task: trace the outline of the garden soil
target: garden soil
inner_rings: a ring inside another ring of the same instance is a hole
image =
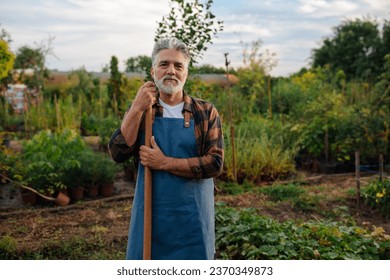
[[[134,183],[124,180],[123,174],[119,174],[116,180],[114,193],[112,197],[88,199],[78,202],[72,202],[67,206],[58,206],[51,203],[39,206],[30,206],[20,205],[15,190],[12,201],[5,202],[5,194],[3,189],[0,212],[0,237],[9,236],[16,240],[19,248],[27,247],[29,252],[39,248],[46,242],[56,240],[65,240],[76,237],[85,238],[92,236],[98,236],[111,244],[124,244],[127,238],[134,188]],[[308,195],[319,197],[316,208],[306,212],[294,209],[290,202],[270,202],[265,195],[257,192],[234,195],[225,195],[219,192],[216,196],[216,202],[223,202],[232,207],[252,207],[258,209],[259,214],[273,218],[282,222],[288,220],[304,221],[329,219],[342,221],[353,220],[359,225],[365,227],[382,227],[388,235],[390,231],[390,221],[371,209],[364,207],[357,212],[356,202],[351,195],[356,183],[352,173],[339,175],[321,175],[303,185]],[[361,180],[370,180],[368,176]],[[123,247],[117,249],[123,252]]]

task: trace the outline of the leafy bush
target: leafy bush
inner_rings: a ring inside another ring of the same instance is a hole
[[[48,131],[43,131],[37,134],[32,139],[24,142],[24,151],[22,159],[26,168],[21,169],[19,178],[25,183],[45,194],[53,194],[60,189],[97,184],[103,182],[112,181],[117,170],[114,162],[109,159],[108,155],[104,155],[99,153],[95,153],[91,148],[86,145],[81,136],[73,131],[65,130],[61,133],[52,133]]]
[[[81,128],[82,135],[97,135],[98,133],[99,121],[97,117],[93,114],[89,114],[89,116],[85,111],[82,115],[81,120]]]
[[[216,209],[216,242],[217,258],[228,259],[271,259],[275,260],[290,259],[362,259],[366,260],[377,259],[390,259],[390,237],[381,231],[371,232],[363,228],[355,226],[348,226],[332,222],[309,222],[298,224],[291,221],[280,223],[272,219],[258,216],[255,209],[236,210],[219,205]]]
[[[105,183],[114,183],[114,177],[117,171],[119,171],[120,165],[116,165],[108,156],[107,154],[97,153],[91,153],[89,154],[85,154],[81,159],[81,174],[84,174],[84,177],[86,177],[85,183],[87,186],[96,185],[101,185]]]
[[[113,116],[109,116],[99,121],[100,122],[98,128],[98,133],[100,137],[100,145],[107,147],[110,138],[111,138],[113,131],[120,126],[121,121]]]
[[[30,140],[23,142],[23,149],[22,160],[25,166],[19,172],[19,179],[28,185],[36,189],[42,193],[52,195],[57,191],[66,187],[61,179],[71,170],[81,166],[78,157],[84,150],[86,146],[82,138],[74,132],[69,130],[65,130],[61,133],[52,133],[49,131],[43,131],[37,134]]]
[[[390,215],[390,180],[386,179],[382,181],[378,179],[371,182],[367,187],[362,189],[362,194],[365,204],[380,210],[384,216],[389,217]]]

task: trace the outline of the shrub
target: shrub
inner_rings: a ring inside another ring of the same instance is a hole
[[[362,189],[362,194],[365,204],[380,210],[384,216],[389,217],[390,215],[390,180],[386,179],[382,181],[378,179],[371,182],[367,187]]]
[[[26,184],[36,189],[42,193],[52,195],[57,191],[67,187],[64,183],[63,179],[72,171],[80,167],[79,157],[87,148],[83,140],[75,131],[65,130],[60,133],[52,133],[49,131],[43,131],[37,134],[30,140],[23,143],[23,150],[22,159],[25,166],[19,172],[19,178]],[[76,180],[76,177],[71,178]]]

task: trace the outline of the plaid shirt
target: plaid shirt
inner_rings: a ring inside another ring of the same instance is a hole
[[[184,99],[183,116],[188,112],[190,117],[194,119],[195,127],[195,133],[197,149],[200,157],[188,158],[188,163],[196,179],[217,177],[222,172],[224,155],[223,146],[223,137],[221,121],[217,110],[212,103],[191,97],[184,93]],[[108,146],[110,154],[113,160],[119,163],[126,161],[132,156],[139,157],[139,148],[142,143],[140,143],[140,133],[138,133],[136,144],[130,147],[126,143],[120,129],[116,129],[109,142]],[[163,107],[159,104],[153,105],[153,117],[163,117]],[[144,118],[139,129],[144,130]]]

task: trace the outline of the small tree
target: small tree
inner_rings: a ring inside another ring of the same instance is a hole
[[[197,59],[202,57],[202,53],[207,50],[207,44],[212,42],[212,35],[216,35],[218,31],[223,31],[223,22],[215,19],[215,15],[210,10],[213,0],[208,0],[205,5],[196,0],[193,2],[187,2],[183,0],[170,0],[171,11],[168,16],[164,16],[161,22],[158,23],[158,27],[156,31],[155,41],[161,38],[173,36],[185,42],[189,47],[192,58],[191,65],[197,62]]]
[[[56,38],[53,37],[49,37],[47,44],[43,43],[34,48],[32,48],[26,45],[19,48],[16,53],[16,57],[15,61],[14,68],[21,70],[19,77],[20,81],[27,85],[34,97],[39,97],[39,95],[44,86],[45,82],[49,77],[49,71],[46,66],[46,58],[49,54],[55,57],[55,55],[51,46],[51,42]],[[26,75],[25,71],[29,69],[33,71],[33,75]]]
[[[271,95],[270,86],[271,79],[270,78],[270,72],[278,63],[275,53],[271,52],[269,49],[261,50],[263,42],[259,39],[253,42],[252,40],[250,50],[248,50],[249,44],[241,42],[243,46],[243,66],[237,70],[240,81],[238,84],[241,92],[248,98],[254,102],[259,95],[260,104],[265,92],[264,86],[267,79],[268,107],[268,113],[272,119]],[[255,102],[251,103],[255,106]]]
[[[136,57],[132,57],[128,58],[125,62],[126,66],[125,72],[132,72],[141,73],[145,73],[149,71],[152,65],[150,56],[142,55],[140,55]]]
[[[115,116],[118,116],[118,110],[121,106],[121,99],[123,94],[121,90],[122,80],[122,75],[119,71],[118,66],[118,61],[117,57],[113,56],[111,57],[110,66],[110,78],[108,82],[108,93],[110,100],[111,105],[113,109]]]
[[[390,33],[390,26],[388,21],[385,22],[381,33],[378,22],[369,18],[352,20],[345,20],[340,25],[333,28],[333,36],[324,39],[320,48],[312,50],[312,66],[315,67],[329,65],[330,69],[334,73],[341,69],[345,74],[348,80],[358,79],[368,81],[375,81],[384,68],[384,58],[389,49]]]

